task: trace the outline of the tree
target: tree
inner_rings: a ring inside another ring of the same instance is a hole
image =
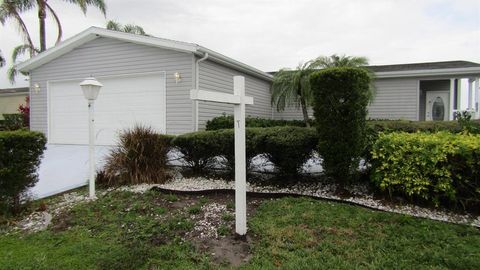
[[[313,72],[317,70],[332,67],[357,67],[364,68],[369,74],[372,80],[374,74],[365,68],[368,64],[367,58],[341,55],[341,56],[335,54],[330,56],[321,56],[307,62],[298,66],[296,70],[282,69],[276,73],[273,79],[271,90],[272,94],[271,103],[276,107],[278,111],[283,111],[288,106],[294,105],[301,108],[306,127],[309,127],[308,114],[308,107],[312,106],[313,101],[313,97],[310,84],[310,77]],[[370,95],[372,99],[374,95],[374,88],[371,84],[370,91]]]
[[[31,58],[36,54],[46,50],[46,26],[45,22],[47,14],[48,13],[52,15],[57,27],[58,33],[56,43],[60,43],[63,33],[62,26],[59,18],[54,10],[47,2],[47,0],[4,0],[0,6],[0,22],[3,26],[8,19],[13,19],[16,23],[20,33],[24,40],[24,44],[15,47],[12,53],[12,59],[14,63],[21,55],[28,53]],[[36,47],[31,38],[27,28],[23,20],[20,15],[23,12],[34,9],[37,8],[38,12],[39,24],[40,48]],[[97,7],[105,16],[106,12],[106,6],[104,0],[63,0],[65,1],[79,6],[85,15],[88,6],[92,6]],[[15,78],[17,74],[17,70],[12,66],[7,72],[7,75],[11,83],[15,83]]]
[[[315,59],[314,61],[316,64],[318,68],[339,67],[364,67],[368,65],[368,59],[364,57],[357,57],[353,56],[339,55],[334,54],[330,56],[321,56]]]
[[[130,24],[123,25],[115,21],[111,20],[109,20],[106,25],[107,29],[117,31],[128,33],[136,34],[141,35],[148,36],[145,32],[143,28],[141,26]]]
[[[35,2],[38,10],[39,27],[40,41],[40,51],[42,52],[46,50],[46,22],[47,12],[52,15],[57,25],[58,31],[57,39],[57,43],[61,40],[63,31],[60,21],[56,13],[53,9],[47,2],[47,0],[28,0],[31,2]],[[104,0],[63,0],[75,5],[79,6],[84,14],[86,14],[87,8],[88,6],[92,6],[96,7],[106,16],[106,5]]]
[[[25,44],[27,44],[33,47],[33,42],[31,38],[27,28],[23,20],[20,15],[20,13],[24,12],[31,9],[34,5],[33,1],[29,0],[4,0],[0,7],[0,22],[3,26],[10,19],[15,22],[19,32],[23,39]]]
[[[278,111],[283,111],[286,107],[294,105],[298,108],[300,106],[301,108],[306,127],[310,127],[307,108],[311,106],[313,97],[312,96],[310,85],[310,76],[317,68],[315,61],[309,61],[299,65],[296,70],[282,69],[275,74],[273,80],[271,88],[271,94],[272,92],[271,101],[272,105],[276,107]]]

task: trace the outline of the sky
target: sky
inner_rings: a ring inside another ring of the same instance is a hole
[[[372,65],[436,61],[461,60],[480,62],[480,1],[476,0],[273,0],[192,0],[188,1],[174,0],[106,0],[107,8],[106,17],[93,7],[89,8],[85,16],[77,6],[59,0],[50,0],[49,4],[57,11],[63,26],[64,40],[91,26],[104,27],[108,18],[123,23],[132,23],[142,26],[149,35],[189,42],[198,44],[265,71],[273,71],[282,68],[295,68],[298,64],[322,55],[342,54],[367,57]],[[10,55],[13,48],[21,44],[22,40],[13,22],[8,20],[5,25],[0,27],[0,48],[4,56],[8,58],[7,66],[11,66]],[[38,43],[38,22],[35,10],[22,14],[33,40]],[[0,88],[16,87],[28,85],[27,77],[18,77],[15,85],[9,85],[5,67],[0,70]],[[50,48],[56,39],[55,24],[49,19],[47,26],[47,40]]]

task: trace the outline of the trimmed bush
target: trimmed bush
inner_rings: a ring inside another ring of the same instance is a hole
[[[454,134],[448,132],[428,133],[409,133],[401,132],[397,133],[381,134],[373,146],[372,157],[372,182],[382,190],[386,190],[391,194],[399,194],[415,199],[420,199],[431,202],[438,206],[441,202],[459,204],[467,208],[472,208],[480,206],[480,135]]]
[[[223,165],[233,174],[235,167],[235,158],[234,133],[234,129],[221,129],[223,130],[210,131],[210,133],[215,139],[219,151],[217,154],[223,157],[224,161]],[[247,173],[251,168],[251,162],[254,157],[262,153],[260,149],[261,138],[263,129],[259,128],[246,128],[246,165]]]
[[[180,135],[174,138],[173,143],[174,147],[182,154],[183,161],[196,172],[200,172],[212,168],[215,164],[215,157],[218,156],[221,151],[222,145],[216,141],[218,140],[211,131],[199,131]]]
[[[118,146],[112,149],[106,158],[105,166],[97,175],[97,181],[100,185],[107,186],[111,186],[130,185],[144,183],[163,183],[168,179],[167,166],[168,159],[167,155],[171,148],[172,136],[164,135],[156,133],[152,128],[143,126],[135,126],[134,128],[125,130],[120,133]]]
[[[314,112],[319,139],[318,150],[323,159],[323,166],[325,173],[340,182],[348,182],[353,179],[357,172],[360,157],[365,149],[367,132],[366,128],[367,106],[369,102],[370,94],[370,77],[367,71],[360,68],[343,68],[330,68],[322,70],[312,74],[310,81],[314,97]]]
[[[262,128],[259,137],[261,141],[258,142],[259,152],[263,152],[269,161],[273,163],[277,171],[281,175],[294,176],[301,172],[303,165],[311,158],[318,143],[318,136],[314,128],[289,127]]]
[[[46,139],[42,133],[19,130],[20,131],[4,131],[0,132],[0,210],[3,214],[10,213],[15,213],[19,211],[22,196],[27,190],[35,185],[38,180],[37,170],[41,160],[42,155],[45,149]]]
[[[26,128],[24,117],[22,114],[3,114],[4,120],[2,121],[3,129],[12,131],[14,130],[18,130],[24,128]]]
[[[271,128],[247,128],[246,133],[246,153],[247,169],[250,169],[251,161],[256,155],[263,154],[274,165],[278,173],[285,175],[296,175],[301,169],[303,164],[311,157],[317,143],[318,138],[314,129],[310,129],[298,127],[273,127]],[[224,158],[224,164],[228,170],[233,171],[235,165],[234,142],[234,129],[222,129],[224,130],[206,131],[202,131],[185,134],[177,136],[173,141],[174,146],[180,151],[186,164],[198,172],[210,169],[215,165],[219,156]]]
[[[263,127],[261,128],[267,127],[288,126],[292,126],[305,127],[305,122],[302,120],[280,120],[268,119],[260,118],[246,117],[246,127]],[[216,117],[206,122],[206,130],[210,130],[229,129],[234,128],[234,117],[231,115],[225,115]],[[311,120],[311,125],[313,125],[313,120]]]

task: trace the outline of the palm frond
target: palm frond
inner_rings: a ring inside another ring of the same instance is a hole
[[[92,6],[98,8],[105,16],[106,14],[106,4],[104,0],[63,0],[65,1],[74,4],[78,5],[81,9],[84,14],[86,14],[88,6]]]
[[[15,84],[15,80],[18,72],[17,71],[13,65],[12,67],[10,67],[7,71],[7,77],[11,84]]]
[[[119,31],[121,31],[122,27],[123,26],[119,23],[115,21],[111,20],[110,19],[107,23],[106,28],[110,30]]]
[[[45,2],[45,6],[46,6],[48,12],[51,13],[57,25],[57,30],[58,28],[57,34],[58,32],[57,37],[56,44],[60,43],[61,39],[62,39],[63,31],[61,23],[59,18],[56,13],[51,7],[48,3]]]
[[[11,58],[14,64],[16,62],[19,56],[23,55],[28,52],[30,56],[31,56],[35,55],[38,51],[38,50],[28,44],[24,44],[15,47],[12,52]]]
[[[33,43],[27,28],[23,20],[20,15],[20,13],[30,10],[35,6],[35,0],[4,0],[0,5],[0,22],[3,26],[8,19],[13,19],[20,34],[25,42],[33,46]]]
[[[128,24],[124,26],[123,31],[123,32],[137,34],[142,35],[146,35],[146,34],[143,28],[137,25],[129,24]]]

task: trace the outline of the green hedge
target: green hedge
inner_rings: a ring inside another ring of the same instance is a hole
[[[267,127],[290,126],[305,127],[305,122],[302,120],[279,120],[260,118],[246,117],[246,127],[255,127],[262,128]],[[206,130],[210,130],[227,129],[234,127],[234,117],[231,115],[225,115],[216,117],[206,122]],[[313,125],[313,120],[311,120],[311,125]]]
[[[381,190],[387,190],[392,194],[400,194],[412,198],[420,199],[432,202],[436,205],[454,203],[469,208],[480,206],[480,135],[454,134],[448,132],[428,133],[410,133],[400,132],[398,133],[381,134],[373,146],[372,157],[372,180]]]
[[[357,174],[359,161],[365,150],[367,142],[367,130],[366,126],[367,108],[371,95],[370,86],[370,76],[368,72],[360,68],[340,67],[338,68],[329,68],[313,73],[311,76],[310,82],[314,99],[314,113],[319,140],[318,151],[323,159],[323,167],[326,174],[339,182],[350,182],[355,179]]]
[[[303,164],[310,158],[318,140],[315,130],[311,129],[296,127],[274,127],[270,128],[246,128],[246,147],[247,169],[249,169],[252,158],[260,154],[264,155],[274,166],[277,172],[283,175],[295,175],[300,171]],[[185,162],[196,171],[200,171],[212,168],[217,161],[217,157],[222,157],[228,170],[233,170],[235,165],[234,156],[234,129],[222,129],[224,130],[204,131],[195,132],[177,136],[173,141],[173,144],[181,153]]]
[[[38,180],[37,171],[46,143],[46,138],[42,133],[26,131],[4,131],[0,132],[0,210],[4,214],[18,211],[20,206],[22,194],[29,188],[33,187]]]
[[[21,114],[3,114],[3,120],[1,120],[0,125],[1,130],[10,130],[10,131],[14,130],[18,130],[23,128],[27,128],[24,121],[24,116]]]

